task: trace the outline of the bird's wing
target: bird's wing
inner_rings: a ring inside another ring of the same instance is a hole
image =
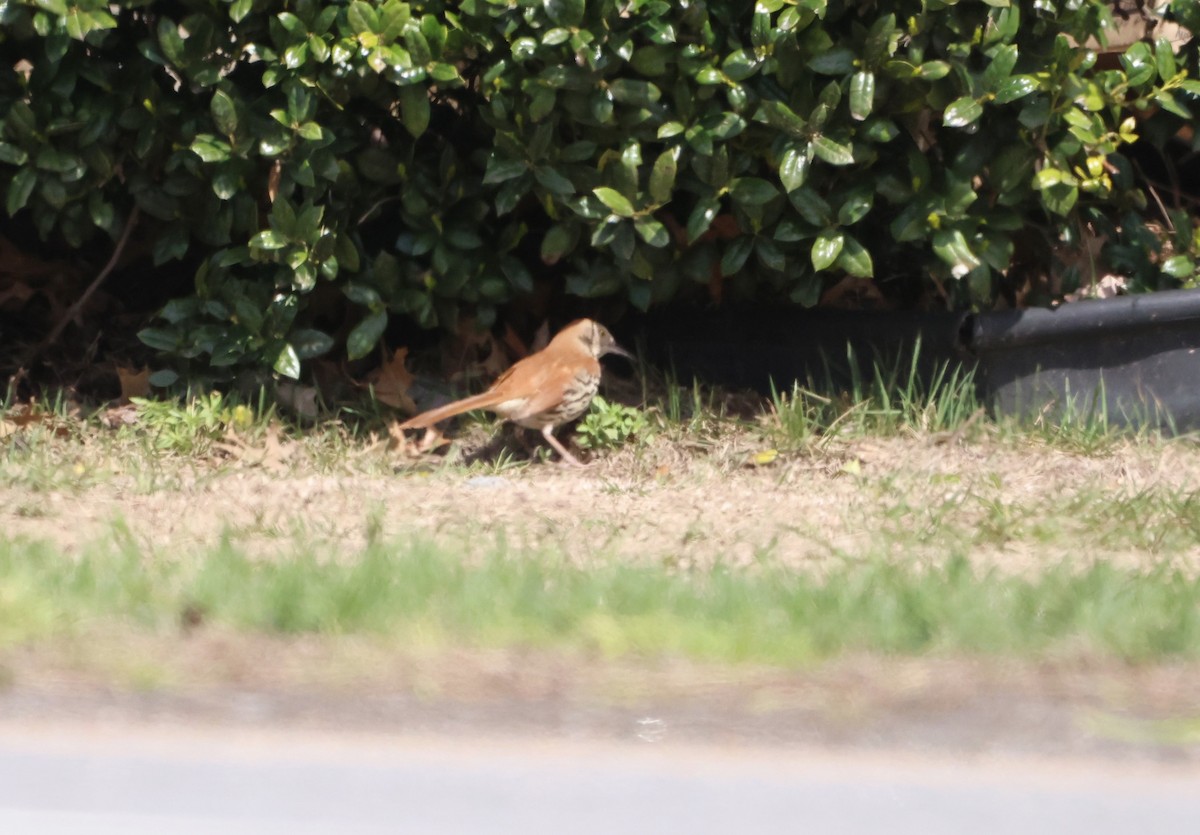
[[[505,418],[518,422],[551,409],[562,399],[564,389],[573,374],[572,364],[565,360],[543,355],[534,355],[515,364],[498,379],[492,390],[504,395],[496,402],[512,404],[505,411]]]

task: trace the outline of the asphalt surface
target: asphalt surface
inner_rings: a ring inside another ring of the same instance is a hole
[[[560,742],[397,740],[215,731],[13,727],[0,729],[0,832],[14,835],[206,833],[271,835],[275,833],[521,833],[527,835],[610,833],[946,833],[1194,833],[1200,830],[1200,771],[1153,766],[1024,761],[927,760],[907,754],[849,754]]]

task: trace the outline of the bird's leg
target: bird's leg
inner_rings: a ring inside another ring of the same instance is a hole
[[[559,453],[564,462],[576,467],[582,468],[586,466],[573,455],[553,436],[552,432],[554,427],[550,424],[545,424],[540,432],[548,444]]]

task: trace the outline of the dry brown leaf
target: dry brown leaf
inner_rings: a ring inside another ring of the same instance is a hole
[[[437,448],[449,444],[449,440],[444,437],[436,427],[428,427],[418,442],[399,428],[401,422],[393,421],[388,425],[388,432],[389,440],[386,448],[391,451],[396,451],[407,457],[418,457]]]
[[[529,350],[525,343],[509,324],[505,324],[504,343],[510,354],[515,359],[521,359],[529,355]]]
[[[444,349],[442,359],[442,370],[447,379],[459,382],[481,378],[489,380],[497,377],[507,369],[510,364],[509,356],[501,342],[497,340],[490,331],[478,329],[474,317],[460,317],[456,333]]]
[[[270,170],[268,177],[267,192],[270,202],[273,203],[278,192],[281,178],[282,168],[281,161],[276,159]]]
[[[116,366],[116,371],[120,385],[120,393],[119,404],[129,403],[134,398],[146,398],[150,393],[150,385],[149,381],[150,371],[148,367],[137,370],[120,366]]]
[[[260,444],[253,444],[231,429],[226,434],[224,440],[214,444],[214,448],[231,458],[250,467],[260,467],[275,472],[283,472],[298,447],[295,442],[283,439],[279,426],[273,423],[268,426]]]
[[[820,307],[857,310],[866,309],[877,309],[888,306],[875,281],[870,279],[846,276],[822,294],[820,301]]]
[[[136,425],[141,418],[137,407],[129,402],[115,407],[107,409],[100,418],[101,422],[106,428],[115,429],[125,426]]]
[[[380,402],[409,414],[415,414],[417,410],[416,406],[409,393],[415,379],[405,366],[408,348],[400,348],[389,355],[384,347],[384,361],[379,367],[367,375],[367,382],[373,387],[374,395]]]
[[[1076,292],[1067,294],[1063,298],[1063,302],[1073,302],[1088,299],[1105,299],[1115,297],[1125,293],[1127,285],[1127,280],[1124,276],[1113,274],[1105,274],[1093,283],[1082,285]]]
[[[39,410],[36,403],[15,405],[1,420],[6,426],[0,433],[0,437],[5,437],[33,425],[50,425],[56,437],[68,437],[71,433],[70,426],[54,413]]]

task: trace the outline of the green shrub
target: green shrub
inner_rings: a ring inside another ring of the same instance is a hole
[[[1095,53],[1073,46],[1112,27],[1110,5],[1098,0],[855,3],[830,0],[621,0],[464,0],[460,2],[217,0],[0,0],[0,189],[9,215],[28,218],[42,238],[78,250],[113,244],[136,209],[138,233],[158,266],[178,259],[195,270],[194,292],[170,302],[140,337],[155,350],[217,369],[264,364],[295,378],[305,360],[338,348],[354,359],[370,352],[395,314],[421,327],[452,326],[464,307],[487,326],[499,305],[533,291],[536,280],[584,298],[619,295],[639,309],[691,292],[816,303],[823,289],[843,275],[873,277],[899,296],[936,296],[949,305],[989,304],[1000,291],[1017,255],[1045,266],[1054,247],[1077,239],[1086,222],[1144,208],[1121,148],[1137,134],[1134,112],[1157,104],[1161,120],[1190,120],[1187,99],[1200,89],[1165,41],[1134,44],[1115,69],[1097,69]],[[1197,0],[1173,4],[1182,21],[1195,25]],[[1175,261],[1163,280],[1186,282],[1186,263]]]

